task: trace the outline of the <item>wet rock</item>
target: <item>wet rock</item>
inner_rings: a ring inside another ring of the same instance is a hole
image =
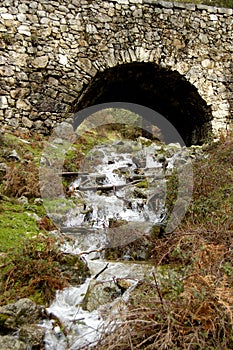
[[[28,346],[23,342],[15,338],[14,336],[7,335],[5,336],[0,336],[0,349],[3,350],[27,350],[28,348]]]
[[[27,324],[32,324],[36,322],[39,318],[41,314],[41,308],[29,299],[25,298],[17,301],[17,302],[6,305],[0,307],[0,318],[1,330],[6,332],[19,329],[20,326]]]
[[[34,203],[35,205],[39,205],[43,204],[43,199],[41,198],[35,198]]]
[[[125,142],[122,144],[118,144],[118,145],[117,149],[119,153],[129,153],[133,152],[133,146],[131,142]]]
[[[142,238],[137,239],[130,243],[123,246],[106,248],[105,253],[105,259],[112,260],[125,260],[142,261],[146,261],[150,260],[151,251],[152,245],[151,241],[150,236],[145,236]]]
[[[43,328],[37,325],[28,325],[28,324],[21,327],[19,333],[19,340],[27,344],[31,344],[29,345],[34,349],[40,349],[42,344],[43,344],[43,340],[45,335],[45,328]]]
[[[20,161],[20,159],[21,159],[16,150],[14,150],[8,154],[7,159],[18,161]]]
[[[3,177],[7,174],[9,167],[4,163],[0,163],[0,181],[1,181]]]
[[[95,181],[96,179],[96,183],[101,185],[102,184],[103,184],[106,179],[106,174],[99,174],[101,175],[97,175]]]
[[[138,139],[138,140],[142,145],[146,146],[150,146],[152,144],[152,140],[145,137],[140,136]]]
[[[63,275],[67,277],[71,285],[79,285],[84,282],[86,278],[90,276],[90,273],[88,268],[86,264],[82,261],[78,255],[70,254],[64,254],[61,260],[60,264],[59,269]]]
[[[42,308],[29,299],[24,298],[17,301],[17,302],[6,305],[0,307],[0,334],[3,334],[0,337],[0,350],[11,350],[16,349],[20,350],[37,349],[42,349],[43,345],[43,341],[45,334],[45,329],[40,327],[37,323],[42,315]]]
[[[24,196],[21,196],[21,197],[17,199],[18,203],[25,205],[29,204],[28,203],[28,198]]]
[[[146,160],[145,155],[143,151],[140,151],[132,157],[132,161],[135,163],[138,168],[145,168],[146,164]]]
[[[134,193],[135,197],[143,199],[147,199],[148,193],[149,192],[145,189],[136,187],[134,190]]]
[[[97,309],[101,306],[110,302],[111,302],[118,297],[122,295],[121,289],[119,288],[115,282],[113,282],[91,281],[88,290],[84,299],[83,308],[84,309],[90,312]]]

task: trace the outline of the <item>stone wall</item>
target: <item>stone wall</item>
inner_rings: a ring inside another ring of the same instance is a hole
[[[134,62],[151,62],[163,68],[177,72],[196,88],[202,99],[210,106],[213,119],[212,123],[214,130],[227,127],[231,119],[232,99],[232,16],[233,10],[199,5],[150,0],[115,0],[110,1],[64,0],[55,1],[45,0],[5,0],[0,9],[0,27],[1,45],[0,66],[1,76],[0,124],[19,129],[48,133],[54,125],[72,115],[89,85],[98,72],[103,72],[111,67]]]

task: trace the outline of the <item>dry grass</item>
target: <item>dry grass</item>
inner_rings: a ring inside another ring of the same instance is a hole
[[[233,220],[232,216],[233,202],[233,143],[232,134],[227,137],[222,137],[219,143],[209,146],[207,150],[208,158],[200,159],[194,166],[195,179],[193,201],[188,213],[182,224],[177,231],[154,241],[153,257],[156,271],[153,280],[145,282],[134,291],[125,311],[117,319],[112,319],[109,326],[104,329],[102,338],[96,348],[110,350],[146,349],[169,350],[185,349],[190,350],[220,350],[233,349],[233,246],[232,242],[233,230]]]
[[[207,244],[200,235],[185,235],[179,234],[178,246],[174,244],[172,249],[177,252],[173,257],[173,264],[176,255],[181,247],[193,245],[195,251],[190,250],[186,257],[189,264],[184,277],[181,273],[173,276],[174,281],[165,279],[157,272],[153,281],[145,283],[132,295],[131,300],[126,312],[122,316],[121,322],[117,324],[112,319],[111,332],[106,331],[97,348],[110,350],[127,349],[192,349],[230,349],[233,345],[233,271],[231,264],[233,258],[233,253],[223,245]],[[169,255],[173,255],[171,248]]]
[[[29,163],[23,164],[17,165],[19,164],[12,163],[6,176],[5,175],[5,180],[3,188],[4,193],[8,196],[15,197],[25,196],[29,198],[38,197],[40,196],[39,179],[39,173],[38,168],[31,160]]]
[[[12,249],[11,254],[8,253],[5,257],[1,259],[2,264],[0,267],[1,271],[0,292],[0,306],[15,299],[29,297],[38,303],[48,305],[54,298],[56,291],[68,287],[72,280],[77,284],[82,282],[89,274],[88,270],[85,264],[80,260],[79,256],[69,255],[60,251],[58,244],[58,239],[52,236],[45,237],[44,235],[40,235],[32,239],[27,239],[22,246],[17,249]]]

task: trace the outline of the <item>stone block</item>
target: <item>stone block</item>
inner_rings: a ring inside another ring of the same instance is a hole
[[[33,62],[32,60],[32,65],[36,68],[45,68],[47,66],[48,62],[48,56],[42,56],[35,58]]]
[[[5,109],[8,108],[8,104],[6,96],[0,96],[0,107],[1,109]]]

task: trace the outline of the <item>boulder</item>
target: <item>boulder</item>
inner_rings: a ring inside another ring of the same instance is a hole
[[[23,298],[14,303],[11,303],[0,307],[0,322],[1,330],[5,332],[10,331],[18,330],[22,325],[35,323],[39,318],[41,314],[41,308],[29,299]]]
[[[45,328],[40,327],[40,326],[35,324],[29,325],[28,324],[22,326],[19,331],[19,340],[28,344],[34,349],[41,349],[41,344],[43,344],[43,342],[45,334]]]
[[[23,342],[17,339],[13,336],[7,335],[3,336],[0,336],[0,349],[3,350],[27,350],[28,348],[28,346]]]
[[[111,281],[100,281],[92,280],[85,295],[82,307],[85,311],[86,310],[90,312],[94,310],[96,310],[101,306],[111,302],[117,298],[118,297],[122,295],[121,289],[120,288],[115,282]]]
[[[0,339],[0,350],[14,350],[41,349],[43,345],[43,341],[45,334],[45,329],[41,327],[37,324],[39,320],[42,315],[42,308],[29,299],[25,298],[17,301],[0,307],[0,330],[1,334]]]

